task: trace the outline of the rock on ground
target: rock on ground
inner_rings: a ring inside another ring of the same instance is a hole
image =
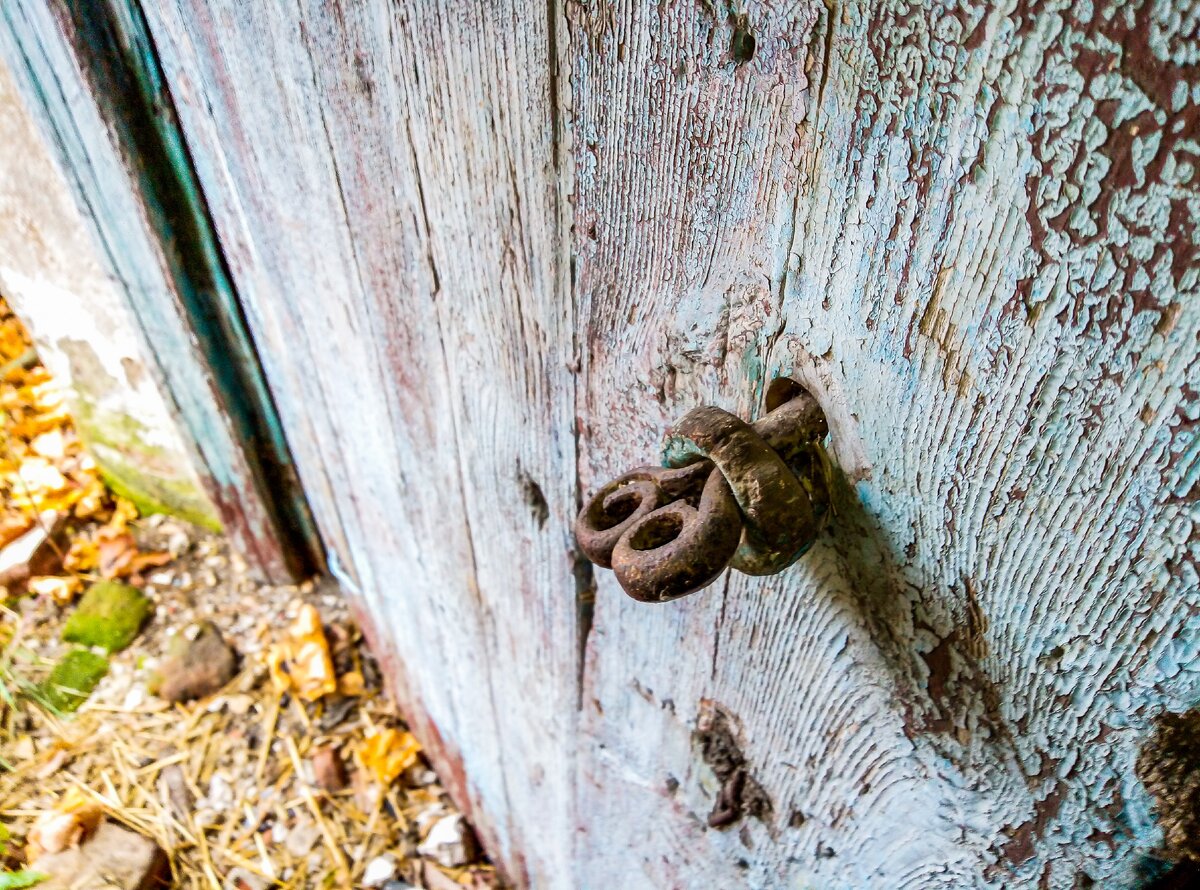
[[[174,636],[168,646],[168,652],[159,670],[158,694],[171,702],[181,702],[204,697],[219,691],[233,676],[236,670],[236,655],[212,622],[202,621],[188,627],[182,632]]]
[[[38,886],[40,890],[156,890],[169,887],[169,868],[166,856],[154,842],[115,823],[105,821],[94,835],[78,847],[43,855],[29,867],[50,877]]]

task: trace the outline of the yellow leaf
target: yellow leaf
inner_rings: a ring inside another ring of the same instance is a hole
[[[388,786],[406,769],[414,764],[421,749],[420,745],[410,733],[392,728],[376,728],[368,731],[356,753],[359,763],[383,785]]]
[[[89,572],[97,567],[99,559],[99,546],[97,541],[79,536],[72,542],[63,562],[64,568],[73,572]]]
[[[287,632],[287,640],[270,648],[267,658],[269,670],[277,688],[283,691],[291,688],[301,700],[314,701],[337,690],[338,686],[327,642],[317,610],[310,604],[304,604]]]
[[[357,671],[349,671],[338,678],[338,692],[344,696],[360,696],[364,693],[365,687],[365,682],[361,673]]]
[[[116,497],[116,505],[112,517],[106,527],[116,532],[124,532],[129,522],[137,518],[139,514],[135,505],[126,498]]]

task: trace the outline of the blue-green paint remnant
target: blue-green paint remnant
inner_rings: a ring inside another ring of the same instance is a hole
[[[246,323],[178,122],[174,102],[163,79],[161,66],[139,3],[122,0],[64,3],[60,26],[88,82],[90,96],[115,139],[127,169],[133,171],[137,199],[154,234],[182,315],[204,361],[213,397],[239,446],[264,514],[253,518],[242,548],[276,555],[292,575],[301,575],[320,564],[322,551]],[[240,515],[246,479],[213,478],[206,487],[220,517]],[[33,88],[44,94],[52,90],[29,60]],[[193,425],[189,433],[199,441],[207,432]],[[121,487],[122,475],[113,471],[109,477]],[[22,28],[9,22],[10,30],[20,35]],[[47,95],[42,103],[52,107],[56,101]]]
[[[42,700],[51,708],[58,711],[73,712],[84,702],[108,671],[108,662],[106,658],[84,648],[76,648],[66,654],[55,666],[40,688]]]
[[[64,640],[88,646],[102,648],[111,653],[123,650],[134,640],[153,611],[151,600],[136,587],[116,581],[107,580],[95,583],[87,591],[65,624],[62,634]]]

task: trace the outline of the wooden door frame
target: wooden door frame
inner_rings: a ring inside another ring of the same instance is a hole
[[[0,50],[9,60],[20,92],[68,179],[98,245],[98,254],[106,258],[157,362],[159,382],[193,453],[193,462],[231,540],[256,576],[279,582],[299,579],[324,566],[324,552],[307,504],[233,283],[139,4],[122,0],[67,0],[54,4],[8,3],[0,13]],[[92,104],[81,111],[76,96]],[[63,83],[68,71],[76,80]]]

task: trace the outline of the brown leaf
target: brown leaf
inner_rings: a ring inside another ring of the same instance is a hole
[[[99,541],[98,550],[98,568],[102,578],[111,579],[128,575],[132,569],[133,561],[137,553],[136,543],[132,535],[124,532],[114,537]]]

